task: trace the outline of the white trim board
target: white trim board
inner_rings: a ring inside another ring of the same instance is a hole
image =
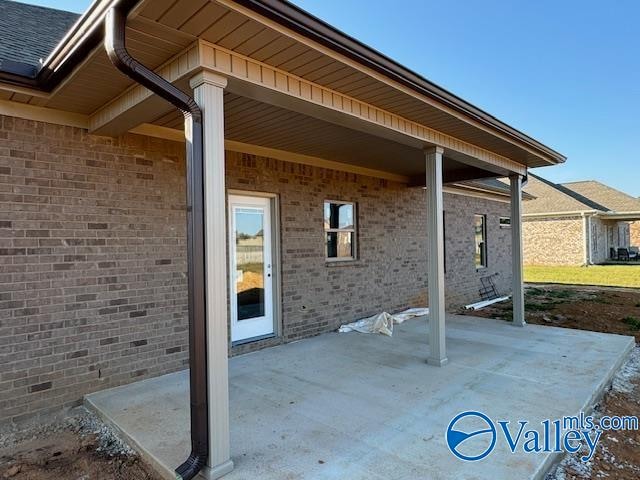
[[[272,158],[279,160],[308,165],[394,181],[400,183],[410,183],[410,177],[324,159],[317,157],[301,154],[229,140],[225,140],[225,149],[231,151],[250,154]],[[0,115],[4,115],[42,122],[87,129],[89,120],[87,115],[8,101],[0,99]],[[181,130],[145,123],[130,129],[130,133],[154,137],[172,141],[184,142],[184,134]],[[443,191],[448,193],[509,203],[509,197],[487,192],[475,191],[453,186],[444,186]]]

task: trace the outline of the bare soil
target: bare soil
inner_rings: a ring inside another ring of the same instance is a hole
[[[527,288],[525,294],[526,321],[531,324],[549,325],[559,327],[635,336],[637,345],[630,359],[616,377],[610,389],[595,409],[595,415],[640,416],[640,290],[600,287],[544,285]],[[604,432],[591,462],[583,463],[578,459],[579,455],[568,456],[547,476],[547,480],[584,480],[588,479],[629,480],[640,480],[640,430],[628,430],[613,432]],[[459,313],[489,318],[512,320],[512,303],[508,301],[473,312],[465,310]]]
[[[558,466],[547,475],[546,480],[582,480],[589,479],[636,480],[640,478],[640,430],[625,430],[623,431],[607,431],[603,433],[593,458],[585,463],[580,461],[581,451],[573,455],[567,455]],[[616,376],[610,389],[600,403],[596,406],[594,414],[597,418],[604,415],[613,416],[638,416],[640,412],[640,346],[637,346],[630,359]]]
[[[636,342],[640,342],[640,290],[600,287],[550,286],[528,287],[525,291],[525,310],[527,323],[635,336]],[[512,320],[512,304],[510,300],[473,312],[465,310],[459,313],[470,315],[508,320]]]
[[[160,480],[159,476],[148,466],[128,447],[124,444],[103,424],[93,416],[84,410],[76,410],[67,417],[52,424],[24,429],[11,433],[0,434],[0,478],[17,480]]]

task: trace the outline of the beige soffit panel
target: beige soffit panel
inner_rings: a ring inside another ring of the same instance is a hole
[[[152,92],[141,85],[134,84],[120,95],[90,115],[89,126],[90,131],[99,134],[119,134],[132,128],[140,123],[140,116],[154,116],[153,107],[157,105],[165,106],[164,101],[159,102]],[[172,83],[196,73],[200,68],[200,50],[197,43],[193,43],[184,51],[174,57],[156,70],[159,75]]]
[[[525,174],[526,166],[495,153],[467,143],[348,96],[210,43],[200,41],[181,54],[175,57],[158,70],[161,75],[172,82],[195,73],[199,66],[227,76],[230,82],[227,90],[276,105],[286,103],[286,108],[334,123],[364,131],[418,148],[430,145],[438,145],[467,157],[472,162],[476,159],[497,169]],[[90,131],[102,134],[119,134],[154,117],[144,103],[153,101],[151,92],[139,85],[135,85],[93,114],[90,119]]]
[[[552,157],[561,155],[548,147],[539,143],[534,139],[530,139],[539,145],[547,153],[542,155],[522,142],[515,143],[506,135],[484,125],[480,122],[457,111],[388,77],[345,56],[278,23],[261,15],[246,7],[232,0],[216,0],[217,3],[232,11],[240,13],[246,17],[262,24],[317,51],[346,65],[364,73],[369,77],[377,81],[390,86],[401,92],[419,100],[424,104],[430,105],[464,122],[469,125],[511,144],[516,145],[523,151],[535,157],[542,159],[548,164],[558,163],[556,159]]]
[[[507,158],[424,126],[395,114],[301,78],[269,65],[201,40],[199,43],[202,66],[209,69],[254,86],[259,86],[271,91],[332,111],[418,141],[427,145],[437,145],[483,161],[498,168],[522,174],[526,174],[526,166]],[[248,96],[256,90],[243,89],[240,93]],[[235,87],[230,83],[229,90]]]

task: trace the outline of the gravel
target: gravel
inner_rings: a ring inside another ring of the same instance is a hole
[[[76,407],[63,416],[44,424],[34,424],[26,427],[22,426],[13,426],[4,432],[0,434],[0,449],[8,448],[26,442],[40,438],[45,438],[60,432],[69,431],[78,435],[82,438],[95,436],[98,445],[96,451],[103,455],[110,457],[118,456],[125,457],[136,457],[137,453],[133,450],[109,427],[105,424],[95,415],[82,407]]]
[[[581,452],[576,452],[575,454],[567,455],[546,475],[545,480],[565,480],[568,478],[582,478],[586,479],[595,478],[605,478],[610,476],[607,472],[598,471],[593,477],[593,458],[587,462],[581,462],[580,457],[584,454]],[[640,346],[636,346],[631,353],[629,358],[614,377],[612,383],[610,391],[624,395],[628,395],[632,393],[636,387],[636,383],[640,380]],[[623,465],[619,461],[609,450],[605,444],[601,441],[597,447],[600,451],[601,456],[606,462],[603,466],[607,470],[618,469],[622,469]],[[613,438],[614,432],[604,432],[603,437],[607,436],[609,441],[618,442],[617,438]],[[596,405],[593,416],[597,419],[599,415],[599,406]]]

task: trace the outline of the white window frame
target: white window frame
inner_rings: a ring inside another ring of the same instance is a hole
[[[356,202],[344,201],[339,200],[325,199],[322,204],[323,220],[325,261],[329,263],[338,262],[351,262],[357,260],[357,206]],[[325,206],[327,203],[341,205],[351,205],[353,210],[353,228],[328,228],[324,227],[325,221],[324,213],[325,211]],[[352,256],[346,257],[328,257],[328,250],[327,233],[342,232],[352,233]]]

